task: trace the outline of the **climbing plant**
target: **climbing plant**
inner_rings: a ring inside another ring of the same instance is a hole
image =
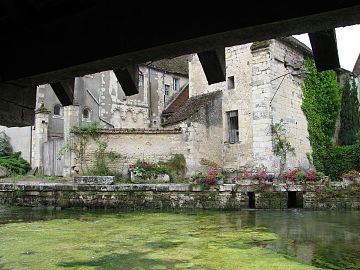
[[[313,58],[306,59],[305,65],[309,72],[309,74],[305,77],[303,87],[303,98],[302,109],[306,116],[308,123],[309,139],[313,150],[312,155],[313,163],[318,171],[324,171],[325,167],[326,158],[332,150],[332,140],[335,130],[336,119],[338,115],[340,107],[340,89],[336,74],[334,71],[329,71],[317,72]]]
[[[339,138],[341,145],[351,145],[356,143],[356,134],[359,130],[360,126],[360,109],[359,102],[357,94],[357,87],[354,79],[347,78],[341,94],[341,102],[340,121],[340,125]]]
[[[75,135],[75,139],[72,135],[63,146],[63,148],[59,151],[58,156],[63,154],[68,151],[74,153],[76,158],[79,163],[80,169],[82,173],[94,175],[108,175],[113,174],[106,164],[106,157],[111,156],[112,161],[119,157],[115,152],[106,153],[107,146],[107,142],[101,138],[97,121],[84,124],[78,127],[72,127],[71,134]],[[91,139],[97,143],[97,148],[94,153],[95,161],[94,166],[90,169],[86,161],[87,147]]]
[[[294,149],[289,142],[286,137],[286,130],[285,128],[283,119],[281,119],[279,123],[272,124],[271,128],[272,132],[273,150],[274,154],[280,157],[280,174],[284,171],[286,163],[288,153],[294,153]]]

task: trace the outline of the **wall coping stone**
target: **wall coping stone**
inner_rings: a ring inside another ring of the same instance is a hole
[[[181,129],[179,128],[116,128],[112,129],[101,129],[97,132],[104,134],[178,134],[182,133]]]
[[[164,184],[112,184],[108,185],[98,184],[92,184],[46,183],[0,183],[0,192],[8,192],[20,190],[23,191],[36,191],[45,192],[66,191],[89,192],[87,191],[96,192],[94,191],[106,192],[142,191],[167,192],[201,192],[206,191],[213,192],[211,191],[222,192],[263,192],[259,186],[255,185],[224,184],[211,186],[207,189],[203,188],[199,185],[170,183]],[[267,189],[266,192],[287,191],[323,191],[325,186],[320,184],[316,185],[310,185],[304,186],[300,185],[278,184],[274,184]]]

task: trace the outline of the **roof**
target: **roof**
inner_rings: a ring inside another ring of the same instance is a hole
[[[223,91],[215,91],[217,92],[213,92],[201,95],[194,96],[190,98],[177,109],[162,125],[164,126],[173,125],[183,121],[187,119],[202,108],[203,107],[216,97],[220,95]]]
[[[183,75],[188,76],[189,71],[188,66],[188,60],[189,56],[188,55],[185,55],[181,56],[169,59],[163,59],[158,61],[150,62],[149,66],[157,69],[165,71],[170,73],[179,74]]]
[[[353,69],[353,74],[354,72],[355,76],[360,76],[360,52],[359,55]]]
[[[187,84],[180,92],[175,98],[166,108],[163,112],[163,114],[166,114],[173,113],[179,109],[189,98],[189,84]]]

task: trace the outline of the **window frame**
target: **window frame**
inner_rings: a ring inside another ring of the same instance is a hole
[[[164,94],[165,96],[169,96],[170,92],[170,90],[171,86],[168,84],[164,84]]]
[[[228,111],[226,112],[227,118],[227,142],[230,143],[237,143],[240,141],[239,134],[239,117],[238,110],[234,110],[232,111]],[[237,120],[231,120],[235,118]]]
[[[180,89],[180,78],[176,77],[173,77],[173,91],[179,91]]]

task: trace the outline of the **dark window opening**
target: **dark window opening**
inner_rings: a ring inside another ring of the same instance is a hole
[[[248,207],[251,208],[255,208],[255,193],[253,192],[249,192],[247,193],[248,197]]]
[[[235,85],[234,76],[231,76],[227,78],[227,85],[228,89],[234,89],[235,87]]]
[[[60,104],[56,104],[54,107],[54,115],[59,116],[63,115],[62,114],[62,108]]]
[[[91,114],[90,109],[86,108],[84,108],[82,112],[82,120],[85,121],[90,121]]]
[[[231,112],[227,112],[228,124],[228,142],[230,143],[234,143],[239,141],[239,134],[238,115],[238,111],[229,111]]]

